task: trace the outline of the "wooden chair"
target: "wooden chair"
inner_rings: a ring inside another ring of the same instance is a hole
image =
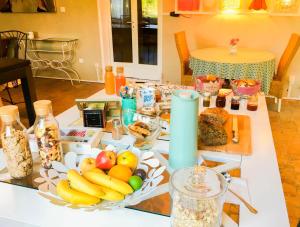
[[[9,30],[11,31],[0,31],[0,59],[5,58],[22,58],[26,59],[27,49],[27,34],[23,32],[14,30]],[[8,94],[9,98],[9,100],[3,99],[3,101],[7,102],[13,105],[18,104],[12,100],[11,94],[9,89],[15,88],[19,86],[21,84],[21,80],[19,78],[18,80],[12,81],[0,86],[0,91],[6,90]],[[21,53],[21,49],[22,51],[24,53]]]
[[[277,103],[277,111],[280,112],[281,108],[282,99],[283,97],[287,97],[290,86],[290,81],[288,71],[289,67],[299,48],[300,44],[300,37],[299,35],[294,33],[291,36],[288,44],[280,59],[276,75],[275,75],[271,84],[270,92],[269,93],[271,97],[275,98],[275,102]]]
[[[181,72],[181,84],[184,85],[192,85],[193,83],[193,79],[192,75],[193,73],[191,69],[189,67],[189,62],[190,54],[187,43],[186,39],[186,35],[184,31],[180,31],[182,32],[175,33],[175,39],[176,45],[178,52],[180,60]]]

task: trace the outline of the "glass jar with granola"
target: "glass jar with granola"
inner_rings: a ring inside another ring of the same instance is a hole
[[[19,179],[23,178],[31,174],[33,169],[33,164],[32,155],[29,147],[28,136],[26,132],[26,129],[19,120],[19,114],[17,106],[5,106],[0,108],[0,114],[2,123],[1,132],[1,139],[4,155],[5,153],[7,167],[8,171],[12,178]]]
[[[41,100],[34,102],[34,106],[36,114],[36,119],[34,125],[34,132],[37,142],[37,144],[43,167],[48,169],[52,167],[52,161],[62,161],[63,157],[62,150],[60,142],[60,137],[59,126],[52,113],[52,105],[50,100]]]
[[[224,201],[224,195],[227,190],[228,185],[223,175],[215,172],[214,170],[202,166],[198,166],[191,168],[179,169],[172,174],[170,182],[170,192],[172,200],[171,227],[197,227],[201,226],[206,227],[220,227],[222,223],[221,222],[222,213]]]

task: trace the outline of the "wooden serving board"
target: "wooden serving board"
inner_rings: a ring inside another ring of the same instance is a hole
[[[252,153],[251,132],[251,120],[249,116],[243,115],[236,115],[238,118],[239,139],[239,143],[236,144],[232,142],[232,119],[233,115],[230,115],[229,119],[226,122],[224,126],[226,130],[228,137],[227,143],[226,145],[218,146],[207,146],[203,144],[199,140],[199,149],[201,150],[216,151],[227,153],[236,154],[247,155],[251,155]]]

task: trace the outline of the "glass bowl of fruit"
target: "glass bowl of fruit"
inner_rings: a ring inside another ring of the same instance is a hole
[[[231,83],[232,89],[235,95],[242,96],[251,96],[255,94],[260,91],[261,86],[261,82],[257,80],[247,79],[241,79],[239,80],[233,80]]]
[[[160,124],[160,120],[158,116],[154,115],[151,116],[149,115],[139,113],[135,113],[135,114],[132,119],[130,124],[126,124],[124,116],[122,119],[123,123],[123,124],[128,134],[134,138],[135,140],[134,146],[142,150],[147,150],[152,148],[154,144],[154,142],[158,137],[160,134],[161,129]]]

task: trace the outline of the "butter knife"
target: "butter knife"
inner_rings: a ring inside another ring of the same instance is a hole
[[[239,142],[239,138],[238,123],[238,119],[236,115],[234,115],[232,119],[232,131],[233,135],[232,140],[234,143],[238,143]]]

